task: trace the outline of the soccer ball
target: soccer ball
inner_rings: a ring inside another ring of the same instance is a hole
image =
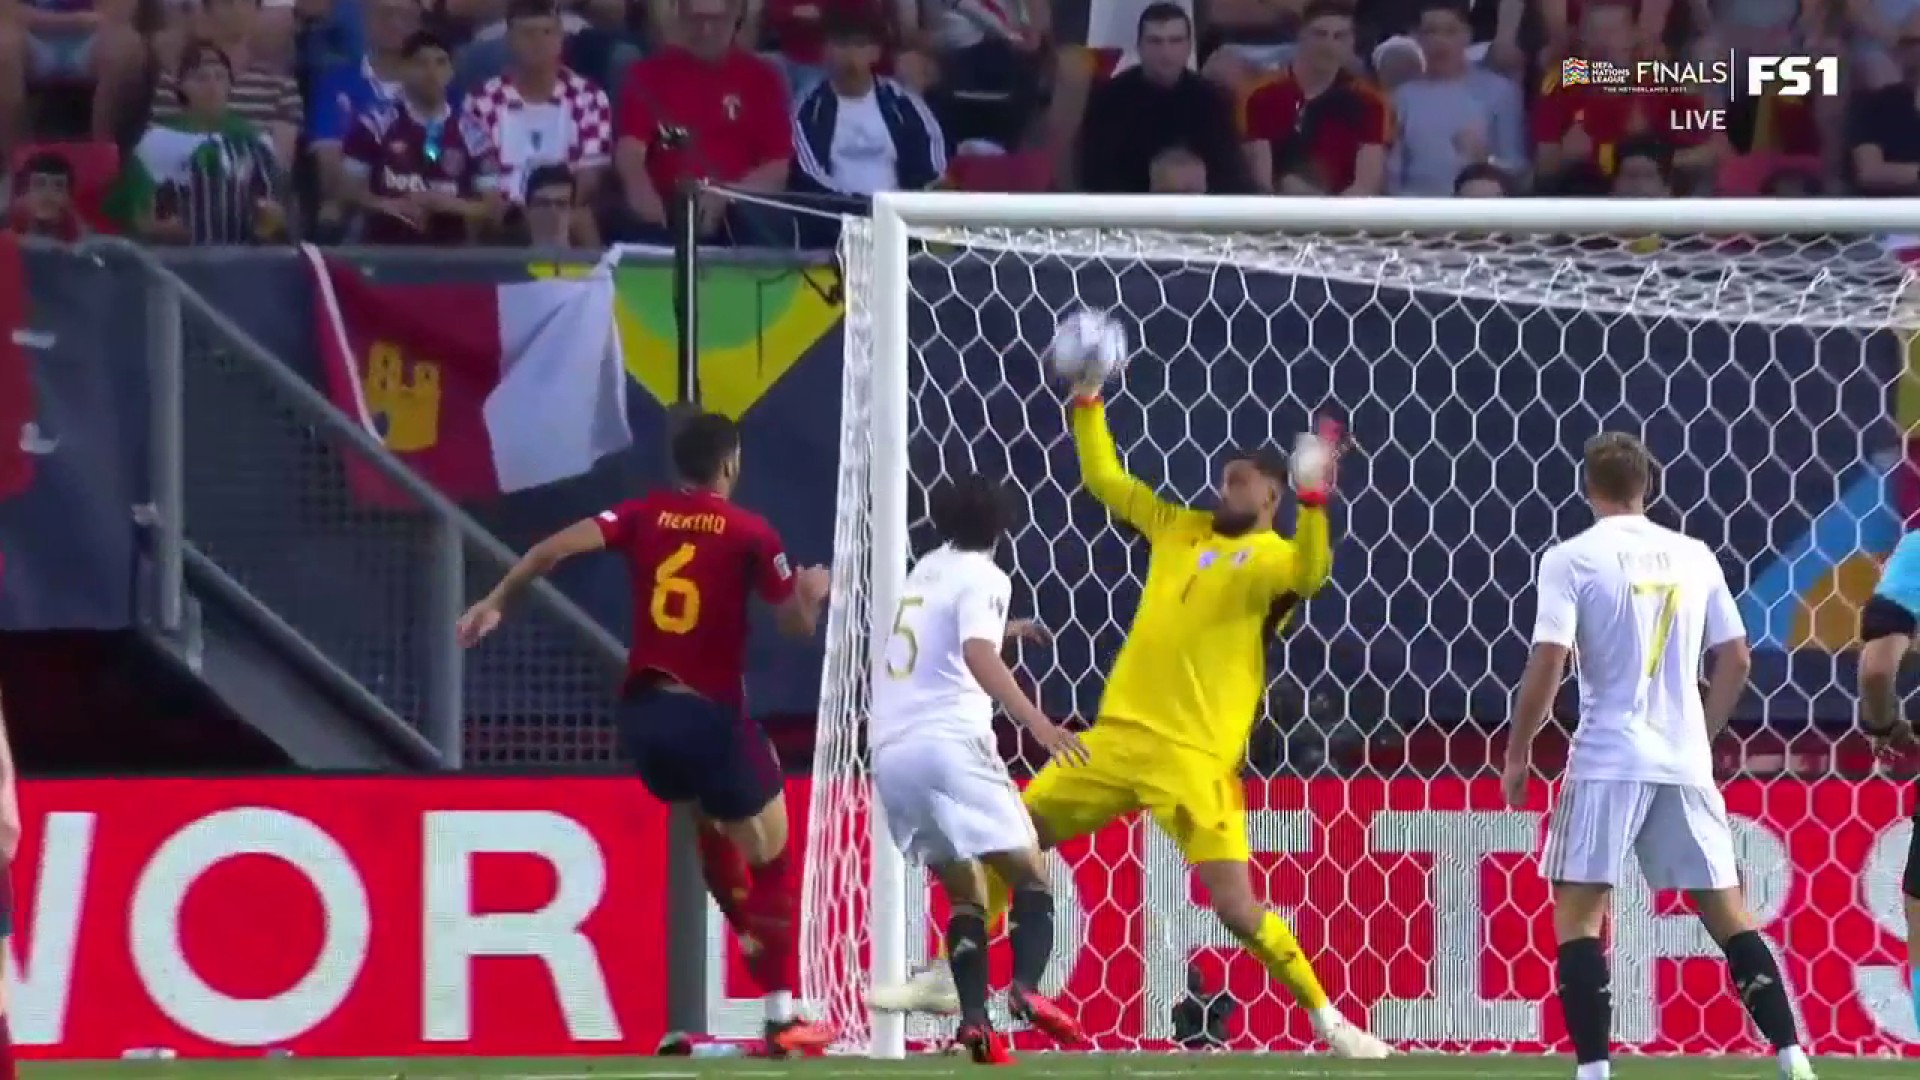
[[[1125,328],[1105,313],[1083,309],[1070,314],[1057,325],[1050,353],[1050,359],[1055,372],[1064,382],[1074,385],[1104,383],[1124,367],[1129,353]]]

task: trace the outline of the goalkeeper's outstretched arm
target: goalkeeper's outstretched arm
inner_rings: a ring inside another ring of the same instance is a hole
[[[1159,498],[1144,482],[1126,472],[1121,463],[1105,417],[1104,404],[1097,393],[1080,393],[1075,396],[1071,405],[1071,426],[1084,486],[1089,493],[1118,517],[1137,529],[1151,542],[1185,519],[1203,513]]]

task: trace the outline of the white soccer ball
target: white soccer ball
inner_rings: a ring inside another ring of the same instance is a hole
[[[1104,383],[1123,368],[1129,355],[1126,331],[1116,320],[1101,312],[1083,309],[1069,314],[1057,326],[1050,352],[1050,360],[1057,375],[1066,383],[1076,385]]]

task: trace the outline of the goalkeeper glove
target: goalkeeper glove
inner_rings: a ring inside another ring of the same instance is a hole
[[[1301,506],[1324,508],[1329,501],[1336,476],[1340,434],[1338,425],[1331,421],[1322,420],[1317,434],[1302,434],[1298,436],[1289,459],[1290,480]]]

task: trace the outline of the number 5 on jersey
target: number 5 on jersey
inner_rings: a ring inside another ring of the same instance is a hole
[[[1651,613],[1652,623],[1644,674],[1649,680],[1656,674],[1677,617],[1679,594],[1679,588],[1676,584],[1660,582],[1639,582],[1631,586],[1636,606]]]
[[[695,581],[683,575],[696,555],[696,544],[684,543],[656,567],[649,611],[653,624],[662,631],[676,635],[688,633],[697,625],[700,613],[701,594]]]
[[[889,678],[898,680],[911,677],[920,655],[919,641],[914,628],[909,622],[909,614],[925,604],[922,597],[907,596],[900,601],[892,627],[885,669]],[[893,656],[893,642],[900,642],[905,652],[905,661],[896,665]]]

